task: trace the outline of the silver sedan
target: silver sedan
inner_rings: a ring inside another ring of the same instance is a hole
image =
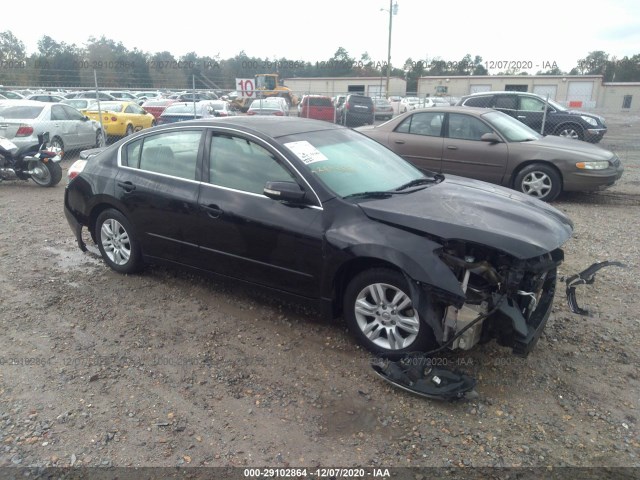
[[[50,144],[67,150],[73,150],[87,147],[100,146],[101,138],[99,123],[89,119],[71,106],[59,103],[49,103],[25,100],[0,101],[0,136],[8,138],[20,148],[38,144],[37,134],[48,132],[51,140]]]

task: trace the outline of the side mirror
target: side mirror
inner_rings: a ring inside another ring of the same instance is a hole
[[[298,184],[294,182],[268,181],[265,185],[263,192],[266,197],[273,199],[298,204],[304,204],[305,202],[306,192],[300,188]]]
[[[481,140],[485,142],[494,143],[502,143],[502,140],[494,133],[486,133],[481,136]]]

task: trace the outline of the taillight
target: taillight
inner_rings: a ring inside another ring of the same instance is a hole
[[[68,170],[67,176],[69,181],[73,180],[76,177],[83,171],[85,166],[87,162],[87,160],[77,160],[72,164]]]
[[[257,113],[254,111],[249,111],[248,110],[247,115],[254,115]]]
[[[276,111],[274,114],[274,115],[279,116],[284,116],[284,113],[279,111]]]
[[[21,125],[20,125],[15,135],[17,137],[23,137],[30,136],[32,135],[34,131],[33,127],[23,124]]]
[[[345,107],[347,110],[351,107],[350,106],[349,102],[347,102],[345,103]]]

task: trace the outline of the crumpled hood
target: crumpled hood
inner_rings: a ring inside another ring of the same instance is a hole
[[[458,239],[485,245],[505,252],[521,259],[532,258],[549,252],[559,247],[569,239],[573,230],[573,224],[570,219],[557,209],[541,201],[512,190],[479,181],[448,175],[443,182],[409,194],[392,196],[387,198],[361,202],[360,206],[368,217],[383,222],[435,235],[444,239]]]

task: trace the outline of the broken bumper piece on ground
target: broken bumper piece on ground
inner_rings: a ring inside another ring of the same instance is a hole
[[[426,357],[407,356],[397,362],[383,359],[377,359],[372,362],[372,366],[376,374],[386,381],[397,387],[429,399],[448,400],[455,400],[474,397],[477,395],[474,389],[476,382],[474,378],[461,373],[437,367],[427,366]]]

